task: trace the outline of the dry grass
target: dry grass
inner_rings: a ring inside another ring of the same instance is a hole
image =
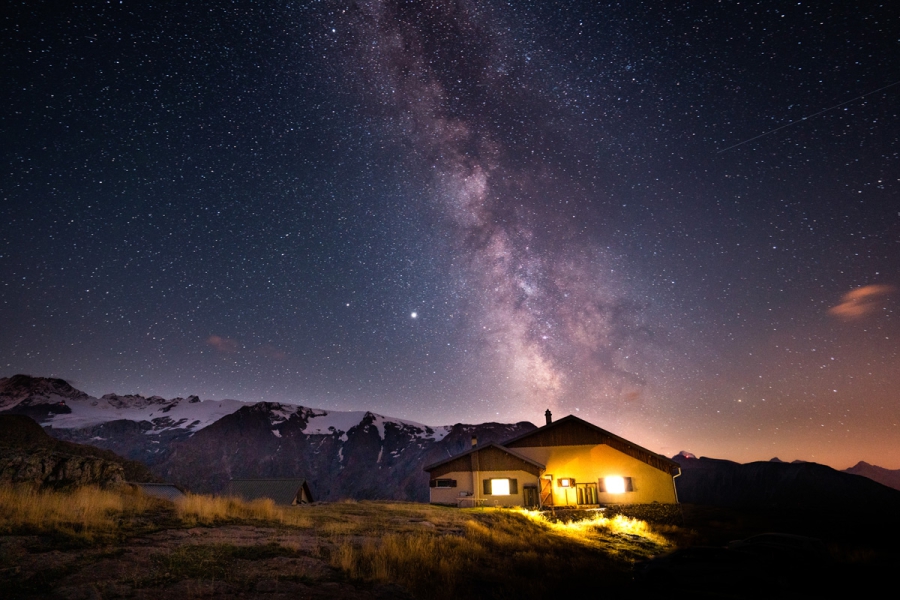
[[[299,527],[309,527],[313,522],[302,512],[302,508],[276,506],[272,499],[260,499],[247,502],[238,498],[189,494],[175,502],[176,513],[182,522],[191,526],[199,524],[208,525],[233,521],[251,521]]]
[[[671,544],[643,521],[621,517],[607,519],[599,515],[582,521],[559,523],[547,520],[539,512],[504,509],[472,510],[446,509],[423,505],[382,504],[372,516],[383,527],[400,516],[417,520],[418,531],[398,534],[396,526],[381,530],[392,532],[378,537],[348,538],[338,542],[331,554],[330,563],[354,580],[398,583],[420,597],[447,598],[461,596],[534,598],[596,584],[597,576],[603,576],[612,587],[627,585],[630,561],[666,550]]]
[[[240,561],[303,556],[330,564],[342,578],[358,584],[388,583],[400,585],[416,596],[435,600],[459,597],[500,598],[539,598],[595,588],[599,579],[610,594],[631,585],[630,562],[670,548],[665,537],[642,521],[621,516],[606,518],[601,515],[567,523],[548,520],[541,513],[517,509],[460,509],[401,502],[345,502],[298,507],[281,507],[268,500],[244,502],[234,498],[190,495],[174,503],[149,497],[137,490],[110,491],[87,487],[69,492],[38,492],[25,488],[0,487],[0,533],[42,533],[75,536],[89,543],[104,543],[167,528],[244,524],[279,529],[286,527],[309,541],[283,547],[274,532],[267,545],[239,547],[224,543],[185,546],[153,556],[154,571],[144,585],[154,587],[185,579],[216,578],[241,587],[253,584],[236,567]]]
[[[95,487],[83,487],[67,491],[37,490],[30,486],[0,486],[0,533],[35,533],[58,534],[71,539],[86,542],[103,541],[112,535],[135,533],[168,525],[191,526],[250,521],[258,524],[308,527],[312,524],[301,508],[277,506],[269,499],[246,502],[236,498],[190,495],[173,503],[146,495],[139,489],[125,487],[117,490],[106,490]],[[169,522],[174,515],[176,522]]]
[[[581,520],[564,522],[548,520],[542,512],[523,509],[515,509],[515,511],[558,534],[578,540],[588,545],[596,545],[598,540],[608,536],[602,534],[637,537],[648,543],[656,545],[664,549],[671,545],[670,541],[660,533],[655,530],[645,521],[616,514],[613,518],[606,518],[602,513],[598,513],[591,517]]]
[[[7,533],[27,532],[42,533],[58,533],[88,541],[119,531],[127,520],[160,508],[161,501],[147,496],[139,491],[125,490],[121,491],[105,490],[95,487],[84,487],[65,492],[36,490],[29,486],[0,486],[0,532]]]

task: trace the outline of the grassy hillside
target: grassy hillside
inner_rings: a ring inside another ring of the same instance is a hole
[[[550,522],[538,513],[521,510],[485,509],[462,510],[412,503],[346,502],[298,507],[277,507],[269,501],[242,502],[235,499],[191,496],[175,504],[147,497],[137,491],[113,491],[96,488],[36,492],[26,487],[0,487],[0,562],[16,567],[0,572],[0,585],[14,591],[17,597],[35,597],[80,586],[87,597],[95,591],[104,597],[125,592],[142,595],[152,590],[155,598],[195,590],[187,595],[229,592],[263,597],[269,588],[301,594],[306,587],[334,589],[334,597],[379,594],[427,598],[492,597],[538,598],[563,590],[574,591],[601,578],[612,588],[630,585],[631,561],[672,548],[665,531],[655,530],[645,522],[621,516],[607,519],[600,515],[567,523]],[[50,551],[58,565],[52,568],[34,557]]]
[[[565,519],[519,509],[458,509],[414,503],[378,502],[341,502],[282,508],[265,499],[248,503],[231,498],[190,495],[175,503],[146,496],[138,490],[85,487],[59,491],[0,485],[0,587],[4,598],[151,598],[157,600],[203,597],[262,598],[421,598],[429,600],[456,598],[546,598],[592,590],[600,595],[620,593],[633,597],[662,597],[671,592],[702,591],[701,598],[783,597],[815,597],[837,581],[872,589],[876,582],[887,583],[898,558],[890,533],[837,512],[825,522],[763,512],[692,506],[673,512],[661,506],[619,507],[633,516],[592,511],[569,513]],[[633,562],[688,546],[714,545],[768,531],[818,536],[827,544],[830,557],[811,571],[813,577],[797,572],[793,561],[763,562],[741,574],[760,578],[755,587],[707,582],[706,570],[716,564],[686,564],[687,588],[665,578],[663,589],[636,584],[632,570]]]

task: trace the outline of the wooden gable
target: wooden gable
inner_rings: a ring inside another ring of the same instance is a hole
[[[456,472],[491,471],[522,471],[539,476],[544,466],[494,444],[490,444],[427,467],[424,470],[430,473],[432,479],[449,473]]]
[[[678,468],[677,463],[608,432],[573,415],[568,416],[504,443],[506,448],[542,447],[605,444],[625,454],[648,464],[653,467],[668,473],[676,473]]]
[[[270,498],[278,505],[292,505],[305,504],[313,501],[310,489],[305,479],[231,479],[229,486],[229,494],[250,501],[261,498]]]

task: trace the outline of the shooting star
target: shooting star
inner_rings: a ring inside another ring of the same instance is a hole
[[[806,121],[822,114],[843,106],[870,95],[883,91],[900,84],[900,79],[888,85],[864,94],[858,96],[846,101],[819,111],[813,114],[805,116],[751,138],[740,142],[718,151],[717,154],[720,154],[748,143],[770,135],[800,122]]]

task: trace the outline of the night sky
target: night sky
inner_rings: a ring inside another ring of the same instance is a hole
[[[94,396],[110,392],[282,401],[338,410],[368,410],[434,425],[492,420],[541,422],[548,406],[559,417],[572,413],[668,456],[682,450],[732,460],[807,459],[845,469],[859,460],[900,469],[900,18],[891,3],[807,2],[214,2],[5,2],[0,19],[0,375],[58,376]]]

